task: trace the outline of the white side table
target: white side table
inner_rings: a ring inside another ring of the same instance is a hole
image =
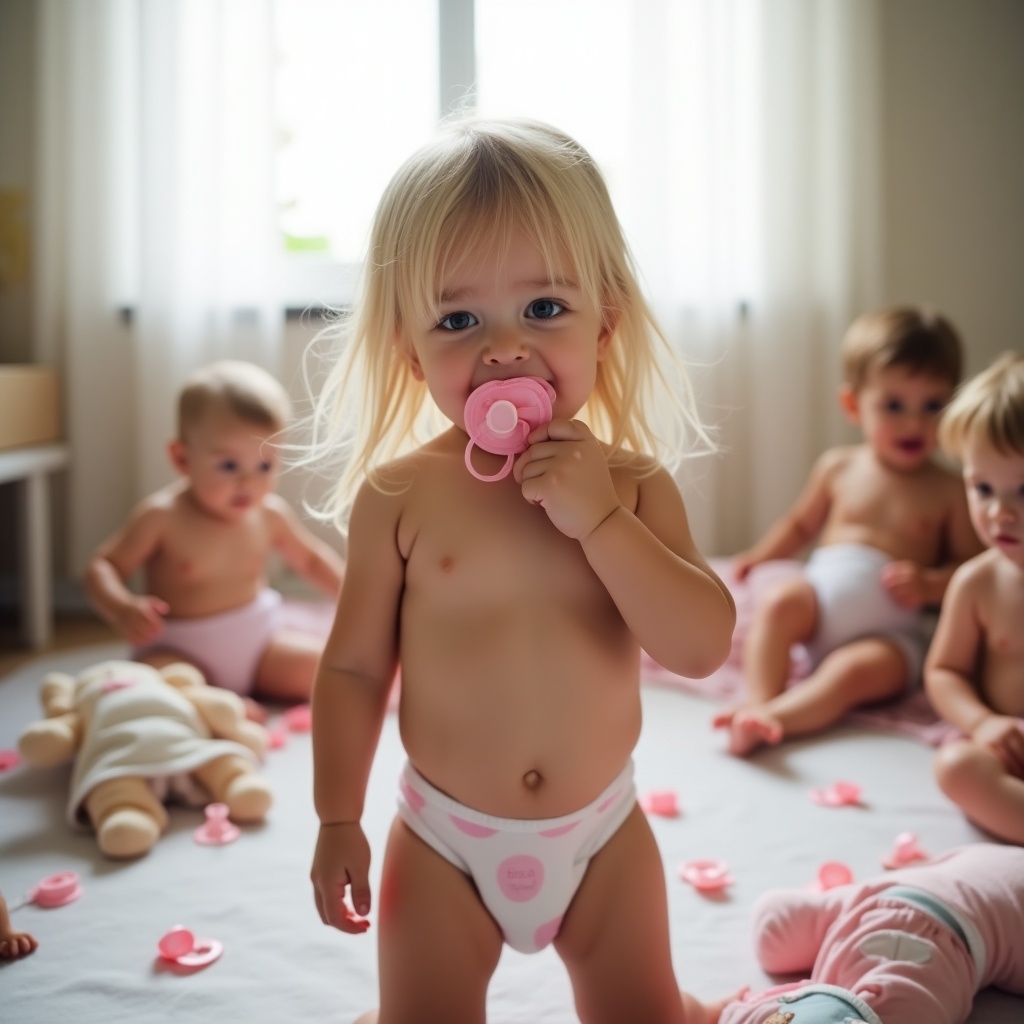
[[[20,491],[19,512],[19,534],[23,539],[19,570],[23,613],[22,629],[25,640],[32,649],[41,649],[51,639],[53,622],[52,593],[52,571],[49,492],[47,475],[68,465],[70,451],[67,445],[59,443],[31,446],[0,451],[0,483],[17,482]]]

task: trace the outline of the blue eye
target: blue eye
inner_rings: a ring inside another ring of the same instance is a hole
[[[563,312],[565,307],[556,301],[551,299],[537,299],[530,303],[526,311],[527,318],[544,319],[553,319]]]
[[[448,315],[438,322],[438,327],[444,330],[456,332],[465,330],[479,323],[474,315],[465,311],[456,311]]]
[[[221,472],[229,473],[233,473],[237,472],[239,467],[237,461],[233,459],[225,459],[219,463],[218,468]]]

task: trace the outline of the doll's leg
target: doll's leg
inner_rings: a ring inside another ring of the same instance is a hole
[[[487,988],[502,951],[502,938],[498,927],[484,907],[471,880],[411,832],[406,825],[397,819],[392,827],[383,865],[378,904],[378,944],[380,1008],[360,1018],[361,1024],[404,1024],[408,1022],[443,1021],[447,1024],[484,1024]]]
[[[693,999],[680,993],[671,960],[664,869],[650,826],[639,808],[635,806],[619,830],[592,859],[566,915],[555,948],[567,966],[573,987],[577,1014],[582,1024],[620,1024],[625,1021],[642,1021],[646,1024],[680,1024],[693,1019],[683,1007]]]
[[[230,818],[237,822],[263,821],[272,803],[272,794],[268,783],[258,774],[249,760],[237,755],[227,754],[210,761],[196,769],[195,774],[215,800],[227,805]]]
[[[115,858],[129,858],[143,855],[150,850],[168,824],[167,810],[156,797],[145,779],[138,777],[122,777],[99,783],[89,794],[83,804],[97,834],[97,842],[103,854]]]
[[[261,656],[256,675],[256,693],[265,699],[293,702],[304,702],[310,699],[313,684],[325,642],[323,638],[312,634],[290,630],[280,632],[273,637]]]
[[[865,638],[846,645],[828,655],[811,675],[762,705],[739,712],[732,721],[729,749],[734,754],[745,755],[765,743],[814,733],[837,723],[850,711],[857,707],[891,698],[902,692],[907,682],[908,666],[903,652],[893,644],[881,638]]]
[[[34,951],[38,946],[38,942],[31,934],[14,929],[11,924],[7,905],[2,895],[0,895],[0,959],[17,959]]]
[[[1024,844],[1024,780],[1010,774],[996,755],[970,740],[957,740],[941,748],[936,756],[935,773],[938,784],[947,797],[957,804],[969,819],[1001,839],[1018,844]]]

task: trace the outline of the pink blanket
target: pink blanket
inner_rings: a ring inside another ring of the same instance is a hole
[[[760,597],[781,581],[803,571],[803,563],[791,560],[774,561],[757,566],[744,581],[735,580],[730,559],[711,559],[712,566],[730,588],[736,601],[737,619],[730,656],[719,670],[705,679],[690,679],[672,673],[645,656],[644,679],[657,685],[678,686],[688,691],[723,703],[740,699],[743,695],[742,649],[754,610]],[[849,720],[906,734],[937,747],[955,734],[955,729],[935,715],[922,689],[916,687],[912,692],[894,701],[861,709],[851,714]],[[805,677],[809,666],[801,648],[795,648],[790,683]]]

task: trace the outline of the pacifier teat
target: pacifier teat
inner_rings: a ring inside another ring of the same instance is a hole
[[[480,481],[491,482],[501,480],[511,471],[515,455],[525,451],[527,446],[526,438],[532,430],[551,419],[554,390],[549,383],[537,377],[521,377],[505,380],[490,381],[475,389],[467,400],[464,412],[465,428],[470,437],[464,458],[469,472]],[[499,472],[491,476],[482,475],[472,466],[471,455],[474,444],[491,454],[507,455],[506,462]]]

